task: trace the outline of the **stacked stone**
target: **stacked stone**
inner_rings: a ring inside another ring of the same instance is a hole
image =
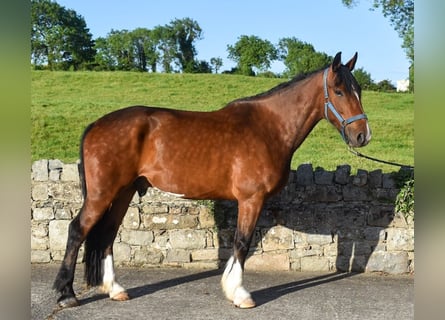
[[[291,172],[288,183],[282,191],[267,202],[258,222],[246,268],[260,270],[333,271],[338,270],[361,271],[381,271],[395,274],[414,271],[414,222],[394,211],[394,201],[398,191],[392,174],[384,174],[379,170],[369,172],[360,170],[353,176],[349,165],[340,166],[334,171],[326,171],[320,168],[313,169],[311,164],[303,164],[295,171]],[[204,268],[216,268],[231,256],[237,217],[237,204],[232,201],[195,201],[180,199],[150,188],[144,197],[134,196],[115,241],[114,252],[116,264],[135,266],[174,266]],[[39,160],[32,164],[31,223],[31,263],[46,263],[63,259],[69,223],[83,205],[76,164],[64,164],[58,160]],[[83,258],[80,251],[78,262]]]
[[[351,167],[347,165],[339,166],[336,171],[326,171],[321,168],[313,169],[311,164],[302,164],[290,177],[287,185],[284,190],[267,204],[259,224],[262,239],[254,252],[260,255],[257,261],[268,260],[274,253],[279,255],[277,261],[282,261],[282,269],[286,269],[288,262],[292,270],[307,271],[379,271],[396,274],[414,271],[414,221],[394,211],[394,202],[399,191],[396,187],[393,174],[383,174],[381,170],[372,171],[358,170],[356,175],[351,175]],[[267,243],[274,242],[278,248],[281,243],[281,250],[274,250]],[[267,268],[273,261],[265,262]]]
[[[82,199],[77,168],[77,164],[64,164],[58,160],[40,160],[32,163],[32,168],[31,211],[32,215],[31,224],[31,262],[36,262],[41,263],[61,260],[64,253],[69,224],[71,220],[81,206]]]

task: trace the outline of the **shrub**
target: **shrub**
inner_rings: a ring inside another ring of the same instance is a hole
[[[400,213],[406,218],[410,217],[414,219],[414,202],[415,204],[414,195],[414,176],[412,170],[401,170],[397,176],[396,179],[398,183],[400,190],[396,198],[395,205],[395,211]]]

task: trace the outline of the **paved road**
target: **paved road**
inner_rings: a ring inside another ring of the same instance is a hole
[[[375,274],[331,274],[288,272],[246,272],[244,284],[258,304],[254,309],[243,310],[233,307],[224,297],[219,284],[222,270],[151,269],[116,268],[117,280],[127,289],[133,299],[123,302],[116,302],[92,289],[83,290],[83,267],[78,267],[74,287],[82,306],[55,311],[56,293],[50,289],[57,271],[58,265],[31,265],[31,314],[33,319],[185,319],[266,319],[270,320],[285,319],[391,319],[414,319],[414,276],[391,276]]]

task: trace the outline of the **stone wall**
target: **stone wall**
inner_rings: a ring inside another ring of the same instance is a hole
[[[394,211],[394,201],[398,191],[393,174],[384,174],[379,170],[369,172],[359,169],[356,175],[351,175],[349,165],[340,166],[334,171],[328,171],[318,168],[314,170],[310,164],[303,164],[296,171],[292,171],[288,183],[282,192],[267,201],[256,228],[246,268],[260,270],[330,271],[339,270],[365,271],[369,272],[378,271],[396,274],[414,272],[414,220],[406,217]],[[223,264],[231,256],[237,213],[236,201],[195,201],[179,199],[151,188],[144,197],[134,196],[114,244],[115,264],[120,265],[145,266],[174,266],[204,268],[214,268]],[[58,160],[39,160],[32,164],[31,225],[31,263],[47,263],[61,261],[64,253],[69,223],[83,204],[76,164],[65,164]],[[83,256],[81,248],[78,263]]]

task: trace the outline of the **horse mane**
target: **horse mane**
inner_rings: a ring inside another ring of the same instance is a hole
[[[250,101],[270,96],[280,91],[285,90],[292,87],[301,81],[309,78],[313,75],[329,67],[329,65],[310,72],[306,73],[301,73],[293,77],[291,80],[281,83],[267,91],[251,96],[238,99],[232,102],[237,102]],[[361,90],[360,86],[350,72],[347,71],[347,67],[342,65],[338,70],[337,74],[336,83],[337,85],[343,83],[345,87],[348,92],[352,92],[353,87],[357,89],[359,95],[361,95]]]
[[[338,85],[342,83],[344,85],[347,92],[350,93],[355,89],[360,97],[361,97],[361,87],[357,81],[347,67],[342,65],[337,72],[336,85]]]
[[[238,99],[232,102],[238,102],[255,100],[260,98],[264,98],[274,94],[280,91],[285,90],[292,87],[301,81],[311,77],[313,75],[325,69],[328,66],[325,66],[321,68],[307,73],[300,73],[298,74],[288,81],[279,84],[272,88],[267,91],[251,96]]]

